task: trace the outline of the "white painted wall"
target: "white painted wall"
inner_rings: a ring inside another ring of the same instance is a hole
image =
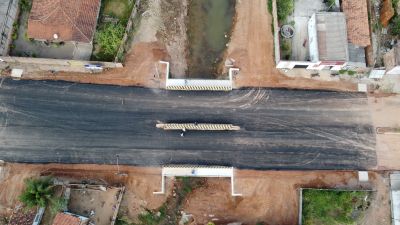
[[[316,25],[316,14],[314,13],[309,20],[308,24],[309,48],[310,57],[310,61],[315,63],[319,61],[319,60],[318,41]]]
[[[386,74],[391,75],[400,75],[400,66],[397,66],[387,71]]]

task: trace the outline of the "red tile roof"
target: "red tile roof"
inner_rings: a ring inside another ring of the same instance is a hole
[[[58,213],[54,219],[53,221],[53,225],[80,225],[81,223],[80,219],[77,217],[70,215],[62,213]]]
[[[348,38],[349,42],[355,45],[365,47],[371,44],[370,38],[367,3],[366,0],[342,0],[342,9],[346,16],[347,28]]]
[[[28,38],[50,40],[54,40],[54,34],[58,35],[58,39],[64,41],[73,41],[90,43],[92,40],[95,32],[100,6],[100,0],[33,0],[32,9],[30,13],[28,24]]]

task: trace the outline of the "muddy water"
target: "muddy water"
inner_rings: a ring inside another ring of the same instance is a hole
[[[217,70],[218,64],[221,63],[223,54],[229,39],[230,32],[232,28],[234,13],[235,15],[235,0],[189,0],[187,32],[188,36],[188,53],[187,58],[188,65],[187,78],[217,78],[219,74]]]

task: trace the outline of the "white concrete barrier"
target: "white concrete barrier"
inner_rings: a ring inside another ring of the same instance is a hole
[[[163,61],[158,62],[166,65],[166,90],[187,91],[231,91],[233,88],[233,75],[239,72],[239,68],[229,68],[229,79],[224,80],[208,79],[177,79],[169,77],[170,66],[169,62]]]
[[[234,184],[234,167],[210,166],[194,166],[186,165],[182,166],[178,165],[171,165],[169,166],[164,166],[162,169],[162,177],[161,192],[154,192],[154,194],[165,194],[165,177],[200,177],[219,178],[224,177],[231,178],[231,192],[232,196],[242,196],[242,194],[235,193]]]

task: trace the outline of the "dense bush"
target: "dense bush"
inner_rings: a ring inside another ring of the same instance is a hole
[[[365,210],[367,204],[363,199],[370,194],[360,191],[340,191],[318,190],[303,190],[303,214],[302,223],[305,225],[312,225],[316,224],[321,225],[345,225],[356,224],[357,218],[353,215],[360,215],[359,213],[355,213],[356,210]]]
[[[400,35],[400,17],[397,15],[391,19],[390,24],[390,30],[392,35]]]
[[[51,178],[47,177],[43,178],[35,179],[29,179],[25,181],[26,185],[26,187],[22,194],[19,196],[20,201],[30,208],[37,206],[41,207],[45,207],[48,203],[52,201],[53,193],[54,195],[53,186],[51,180]]]
[[[105,61],[110,61],[114,60],[114,58],[121,44],[122,39],[125,31],[125,27],[120,23],[115,24],[111,23],[106,23],[102,25],[101,26],[96,34],[95,39],[95,41],[98,45],[100,49],[99,53],[96,54],[96,57],[101,59]]]
[[[293,0],[277,0],[277,11],[278,21],[282,23],[286,22],[286,18],[290,15],[291,15],[294,9],[294,4]]]

